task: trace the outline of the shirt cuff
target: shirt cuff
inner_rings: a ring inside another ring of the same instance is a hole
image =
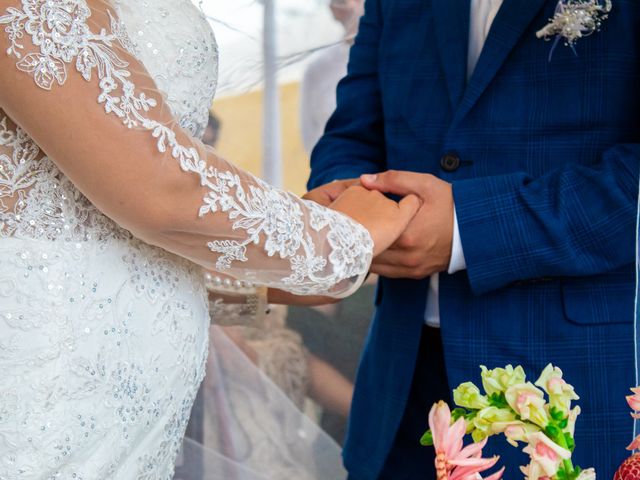
[[[456,210],[454,205],[454,220],[453,231],[452,250],[451,257],[448,269],[448,274],[453,274],[459,271],[465,270],[467,267],[463,249],[461,241]]]

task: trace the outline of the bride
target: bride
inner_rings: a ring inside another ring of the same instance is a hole
[[[418,208],[413,196],[397,203],[356,186],[349,189],[328,210],[276,189],[222,159],[199,141],[216,86],[217,54],[214,36],[201,12],[187,0],[0,0],[0,219],[0,479],[170,478],[207,357],[209,316],[202,267],[234,278],[236,287],[266,286],[296,295],[347,296],[359,287],[373,258],[397,238]]]

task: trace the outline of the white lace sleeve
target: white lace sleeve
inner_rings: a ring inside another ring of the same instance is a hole
[[[346,296],[359,286],[370,266],[373,244],[368,231],[348,217],[275,188],[226,162],[180,127],[159,89],[139,58],[114,5],[98,0],[0,0],[0,26],[7,33],[0,40],[0,46],[6,53],[0,61],[0,108],[23,129],[84,195],[105,214],[143,240],[238,279],[279,288],[296,294]],[[25,81],[25,73],[34,81]]]

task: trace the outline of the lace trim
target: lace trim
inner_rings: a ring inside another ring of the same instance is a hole
[[[110,32],[103,29],[97,34],[91,32],[87,24],[92,12],[84,0],[22,0],[22,10],[10,7],[0,19],[0,25],[4,25],[10,42],[7,53],[17,58],[17,68],[32,75],[37,85],[47,91],[66,82],[68,65],[75,64],[75,69],[89,82],[95,73],[99,80],[100,93],[97,101],[103,105],[106,113],[118,116],[128,128],[141,127],[149,131],[156,140],[159,153],[169,152],[179,163],[183,171],[198,174],[201,182],[209,191],[199,212],[200,217],[223,211],[233,223],[233,229],[245,231],[246,239],[214,241],[207,244],[211,251],[218,254],[217,269],[229,270],[234,262],[247,262],[247,247],[260,242],[265,235],[264,249],[269,256],[279,255],[283,259],[289,259],[293,274],[281,280],[294,294],[327,293],[336,283],[367,273],[374,243],[366,229],[342,215],[322,208],[310,202],[305,203],[312,213],[310,225],[317,232],[329,228],[327,239],[332,250],[328,259],[332,266],[332,274],[322,274],[328,260],[316,253],[312,239],[305,233],[301,203],[292,195],[278,190],[258,179],[247,191],[236,174],[207,165],[195,149],[179,143],[173,130],[145,116],[158,104],[155,100],[137,92],[128,69],[129,64],[115,52],[113,45],[118,44],[134,56],[134,48],[125,31],[124,25],[109,12]],[[33,44],[39,48],[39,52],[23,54],[24,46],[21,42],[25,34],[29,35]]]

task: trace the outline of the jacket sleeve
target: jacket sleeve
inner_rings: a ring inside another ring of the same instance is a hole
[[[617,145],[606,151],[598,164],[591,166],[568,166],[537,178],[520,173],[454,182],[453,190],[462,243],[470,281],[474,292],[480,294],[505,286],[512,282],[546,277],[598,275],[634,263],[638,196],[638,176],[640,160],[640,144]]]

